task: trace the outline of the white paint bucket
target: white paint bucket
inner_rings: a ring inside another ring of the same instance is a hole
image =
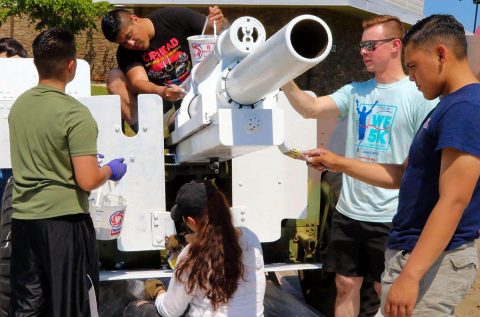
[[[187,38],[189,45],[190,52],[192,61],[192,67],[199,63],[203,61],[206,57],[214,48],[217,40],[217,36],[211,35],[194,35],[196,36],[191,36]]]
[[[95,229],[97,240],[110,240],[118,238],[120,235],[124,216],[127,205],[127,201],[122,195],[110,192],[102,194],[102,188],[99,188],[96,192],[92,192],[90,200],[90,213]]]

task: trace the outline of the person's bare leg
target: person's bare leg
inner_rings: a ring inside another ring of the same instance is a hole
[[[132,91],[129,87],[128,80],[122,71],[118,68],[113,68],[109,73],[106,81],[107,89],[109,94],[118,95],[120,96],[121,104],[121,111],[122,117],[130,126],[137,124],[138,120],[137,107],[137,102],[136,97]]]
[[[381,298],[381,283],[379,282],[374,282],[374,288],[379,298]]]
[[[335,304],[335,317],[357,317],[359,313],[360,305],[360,292],[361,286],[363,282],[363,277],[348,277],[337,274],[335,278],[337,292]]]
[[[375,291],[379,298],[381,298],[381,283],[379,282],[374,282],[374,287]],[[379,317],[383,316],[381,312],[381,307],[380,307],[376,315],[375,316],[375,317]]]

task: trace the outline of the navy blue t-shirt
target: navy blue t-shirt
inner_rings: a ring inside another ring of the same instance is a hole
[[[393,220],[393,227],[390,234],[388,245],[389,249],[412,250],[415,246],[423,228],[431,212],[439,199],[439,181],[441,161],[441,150],[445,148],[451,148],[480,157],[480,84],[470,84],[444,97],[435,109],[428,115],[414,139],[410,148],[408,160],[408,166],[403,177],[400,189],[398,211]],[[480,186],[477,181],[471,201],[466,208],[459,224],[446,250],[452,250],[479,237],[480,221]]]

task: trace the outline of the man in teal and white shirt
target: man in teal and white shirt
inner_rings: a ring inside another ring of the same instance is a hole
[[[320,118],[328,113],[335,113],[347,120],[347,137],[344,155],[368,162],[387,163],[402,163],[408,152],[411,143],[424,118],[435,106],[436,102],[427,101],[405,74],[401,64],[403,25],[397,17],[389,16],[377,16],[363,22],[363,33],[359,48],[367,71],[374,74],[374,78],[364,82],[356,82],[346,85],[331,95],[318,97],[312,97],[301,90],[292,81],[281,87],[295,110],[307,118]],[[375,289],[380,296],[380,280],[384,267],[384,254],[392,219],[397,209],[398,199],[398,190],[381,189],[354,179],[344,174],[341,193],[333,218],[331,237],[326,254],[325,269],[336,273],[337,296],[335,306],[335,317],[358,316],[360,304],[360,289],[365,276],[370,275],[375,281]]]

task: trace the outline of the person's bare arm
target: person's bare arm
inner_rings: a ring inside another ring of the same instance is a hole
[[[344,173],[359,180],[372,185],[389,189],[396,189],[400,187],[401,180],[408,163],[408,158],[401,164],[387,164],[371,163],[365,162],[355,159],[343,157],[323,148],[320,148],[302,152],[302,154],[307,161],[309,166],[322,170],[327,169],[336,172]]]
[[[217,6],[211,6],[213,7],[209,7],[209,12],[206,23],[204,33],[207,34],[214,34],[214,31],[216,31],[218,36],[218,34],[222,31],[229,27],[230,23],[229,22],[224,16],[222,10]],[[214,26],[215,23],[215,28]]]
[[[126,74],[127,78],[131,85],[137,93],[152,94],[156,94],[164,99],[169,101],[174,102],[184,97],[184,90],[180,87],[176,85],[160,86],[155,84],[150,81],[147,74],[145,70],[142,66],[133,66]]]
[[[89,155],[87,156],[78,156],[72,157],[72,161],[74,170],[75,178],[79,186],[85,191],[90,191],[97,188],[106,182],[110,177],[112,172],[110,168],[106,165],[100,168],[98,165],[98,163],[96,155]]]
[[[480,158],[464,153],[452,148],[447,148],[442,150],[439,190],[439,199],[431,213],[423,229],[418,241],[401,273],[390,289],[385,305],[386,316],[399,316],[403,313],[410,316],[413,312],[418,294],[419,282],[431,266],[444,250],[450,241],[462,217],[464,210],[470,202],[474,190],[480,176]]]
[[[338,116],[340,112],[336,104],[333,99],[329,96],[314,97],[308,94],[304,91],[299,88],[293,81],[291,81],[281,87],[291,104],[296,111],[305,118],[320,118],[326,114],[330,114]]]

